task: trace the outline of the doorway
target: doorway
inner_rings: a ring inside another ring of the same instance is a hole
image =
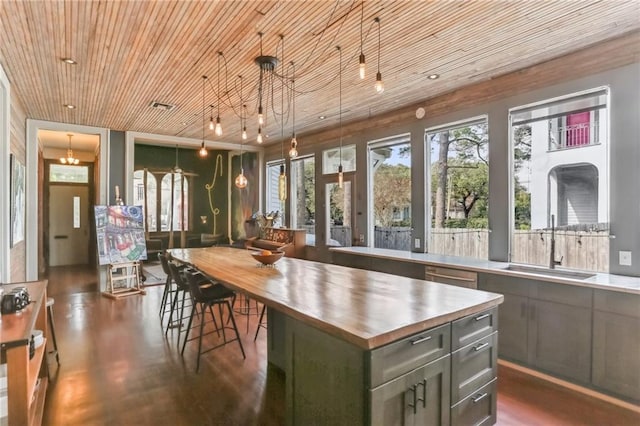
[[[44,209],[43,213],[45,221],[44,231],[44,256],[47,267],[78,265],[93,265],[95,261],[95,256],[91,250],[93,238],[92,213],[93,205],[92,172],[93,164],[69,165],[63,165],[48,161],[47,168],[45,190]]]

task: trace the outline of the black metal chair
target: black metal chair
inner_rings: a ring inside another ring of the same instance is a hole
[[[235,299],[235,292],[225,287],[221,284],[216,283],[210,286],[204,286],[200,285],[198,275],[193,273],[185,273],[193,302],[193,307],[186,330],[186,333],[181,352],[183,356],[187,341],[198,339],[198,350],[196,372],[199,371],[200,360],[201,354],[211,351],[234,341],[238,341],[243,358],[246,359],[246,357],[233,314],[232,303]],[[216,344],[204,350],[202,348],[202,343],[203,337],[215,333],[219,336],[222,331],[222,342]],[[206,313],[207,307],[211,315],[211,322],[216,329],[205,333]],[[232,327],[225,325],[223,306],[226,307]],[[232,329],[236,337],[228,340],[224,329]],[[192,327],[193,317],[197,314],[200,318],[200,322],[199,326]],[[189,334],[192,329],[197,327],[200,330],[198,336],[193,336],[189,339]],[[213,306],[218,306],[219,318],[219,325],[215,318]]]
[[[173,299],[165,332],[167,336],[169,329],[177,328],[177,344],[179,349],[180,341],[180,336],[185,330],[183,324],[189,315],[189,310],[193,310],[193,305],[188,283],[187,283],[185,274],[194,274],[194,278],[196,278],[199,286],[207,287],[213,285],[213,282],[198,271],[186,265],[179,265],[174,262],[168,262],[168,266],[170,271],[171,277],[176,286],[176,291]],[[188,315],[185,315],[186,308]]]
[[[165,285],[161,302],[160,307],[159,314],[162,323],[164,321],[164,317],[167,312],[170,312],[175,294],[177,291],[171,272],[169,268],[169,260],[168,255],[162,253],[158,253],[158,259],[160,260],[163,271],[166,275]]]

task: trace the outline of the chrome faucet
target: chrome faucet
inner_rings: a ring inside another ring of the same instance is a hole
[[[554,270],[556,265],[562,265],[563,255],[560,260],[555,260],[555,215],[551,214],[551,242],[550,253],[549,268]]]

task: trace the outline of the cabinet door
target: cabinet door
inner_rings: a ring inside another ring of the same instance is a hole
[[[505,359],[523,363],[527,363],[528,353],[527,335],[528,319],[528,298],[524,296],[508,294],[504,294],[504,302],[498,308],[498,328],[499,332],[498,347],[498,356]]]
[[[640,401],[640,318],[636,318],[607,312],[594,311],[593,348],[593,384],[613,393]]]
[[[592,312],[590,308],[572,306],[553,302],[530,299],[529,363],[535,367],[559,376],[573,379],[584,384],[588,384],[590,380],[591,364],[591,348]]]
[[[450,416],[450,357],[446,356],[402,376],[370,391],[370,423],[374,425],[395,426],[448,425]]]

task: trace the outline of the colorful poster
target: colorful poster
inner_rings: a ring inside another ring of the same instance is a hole
[[[118,264],[147,259],[142,206],[95,206],[95,214],[98,256],[100,265],[111,264]]]

